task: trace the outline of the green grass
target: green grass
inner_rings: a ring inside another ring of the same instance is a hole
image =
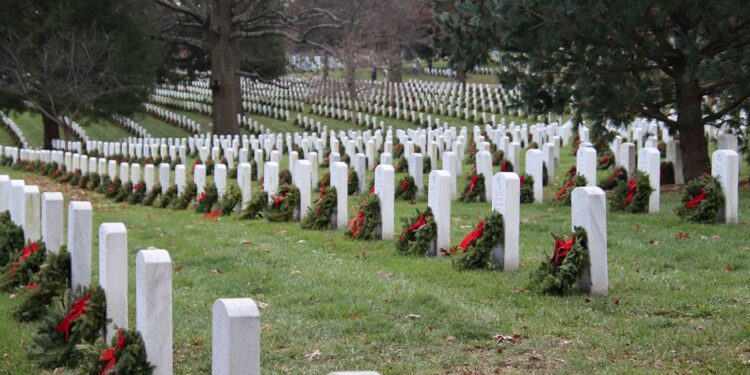
[[[4,127],[5,126],[0,126],[0,145],[5,146],[18,146],[18,143],[16,139],[9,130]]]
[[[270,305],[261,312],[263,373],[320,374],[343,369],[373,369],[385,374],[486,374],[499,372],[580,373],[746,373],[750,356],[750,244],[747,239],[750,187],[741,187],[740,225],[703,225],[682,223],[674,213],[681,193],[662,193],[662,212],[649,215],[608,213],[609,297],[594,297],[578,294],[561,298],[534,294],[527,289],[528,276],[549,253],[553,239],[548,232],[565,233],[570,230],[570,208],[550,204],[557,187],[547,187],[544,204],[521,206],[521,269],[516,272],[455,272],[447,258],[416,258],[396,255],[392,241],[356,242],[346,239],[342,231],[327,232],[305,231],[296,224],[279,224],[222,218],[215,222],[189,211],[172,211],[110,203],[97,194],[76,192],[76,199],[91,199],[94,205],[94,232],[102,222],[124,222],[129,232],[130,323],[135,324],[135,253],[150,246],[169,250],[173,263],[175,374],[209,373],[211,355],[211,304],[219,297],[250,297]],[[10,317],[10,310],[19,302],[4,293],[0,297],[0,368],[15,374],[38,374],[25,353],[35,324],[17,324]],[[452,203],[452,243],[457,244],[490,210],[490,203]],[[44,191],[61,190],[70,199],[70,189],[53,184],[47,179],[0,167],[0,171],[40,185]],[[423,200],[413,204],[396,202],[397,231],[401,229],[400,219],[427,205]],[[495,335],[520,334],[519,343],[499,345],[491,338]],[[558,177],[575,162],[567,149],[563,151]],[[305,356],[319,350],[320,357],[311,361]],[[675,236],[680,231],[687,233],[687,238]],[[260,191],[256,181],[252,191]],[[351,196],[350,207],[357,201]]]
[[[41,116],[39,114],[32,112],[18,112],[12,111],[7,115],[12,118],[25,137],[30,146],[35,147],[41,146],[43,143],[43,129]]]
[[[179,137],[186,137],[190,135],[188,132],[176,126],[171,125],[145,113],[137,113],[130,117],[136,121],[145,129],[150,133],[152,137],[158,138]]]
[[[109,141],[116,141],[133,135],[131,133],[107,120],[99,120],[91,121],[85,119],[77,121],[83,127],[90,139],[94,140]],[[30,146],[35,147],[40,147],[43,143],[43,128],[41,115],[34,112],[11,112],[10,117],[14,120],[25,136]],[[60,135],[63,135],[62,128]]]

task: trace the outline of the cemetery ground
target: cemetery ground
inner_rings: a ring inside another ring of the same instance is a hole
[[[174,369],[177,374],[204,374],[211,371],[211,305],[217,298],[252,297],[261,305],[261,359],[264,373],[319,374],[338,369],[375,369],[384,374],[486,374],[498,372],[619,373],[741,373],[750,367],[750,246],[744,216],[739,225],[710,225],[682,223],[674,213],[682,192],[663,192],[661,213],[638,215],[608,212],[609,297],[576,294],[560,298],[536,294],[528,289],[529,274],[550,254],[552,239],[549,232],[564,234],[570,231],[570,208],[552,204],[556,187],[546,187],[544,205],[521,205],[520,270],[515,272],[454,271],[449,258],[404,257],[396,254],[393,241],[351,241],[340,231],[307,231],[292,223],[269,223],[262,220],[242,221],[232,218],[205,219],[193,212],[112,203],[96,193],[80,191],[46,178],[1,167],[0,172],[39,185],[42,191],[61,191],[67,199],[91,200],[94,206],[94,229],[104,222],[123,222],[128,228],[130,320],[135,322],[135,253],[150,246],[169,250],[173,263]],[[4,293],[0,297],[0,370],[15,374],[40,373],[25,355],[36,325],[16,323],[10,316],[17,300]],[[490,203],[452,203],[451,243],[456,244],[490,212]],[[397,233],[403,228],[399,220],[426,206],[425,200],[414,203],[396,201]],[[740,190],[740,212],[750,212],[750,187],[745,183]],[[559,171],[566,171],[575,161],[564,148]],[[355,207],[358,197],[350,197],[349,207]],[[92,275],[98,275],[94,254]],[[261,190],[253,181],[253,193]]]

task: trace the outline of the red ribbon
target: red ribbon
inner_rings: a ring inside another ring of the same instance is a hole
[[[567,173],[568,176],[573,176],[577,174],[577,167],[573,166]]]
[[[195,167],[198,165],[202,165],[202,163],[200,159],[197,159],[194,163],[192,167],[192,170],[194,174]]]
[[[359,229],[364,223],[364,219],[365,217],[363,212],[359,212],[354,218],[350,220],[348,227],[352,232],[352,236],[356,236],[357,233]]]
[[[203,202],[205,200],[206,196],[205,192],[202,192],[197,199],[198,202]]]
[[[520,180],[520,187],[523,187],[525,182],[525,175],[521,175],[519,176]]]
[[[28,290],[35,290],[39,289],[40,286],[36,284],[29,284],[24,287]]]
[[[635,178],[634,178],[629,181],[628,186],[628,193],[624,202],[623,203],[623,207],[625,207],[629,204],[631,203],[634,198],[637,182]]]
[[[274,206],[275,208],[279,208],[283,201],[286,199],[287,193],[286,191],[282,191],[280,195],[276,195],[272,196],[273,202],[274,202]]]
[[[59,169],[57,169],[52,173],[52,177],[58,177],[61,173]]]
[[[413,231],[417,230],[423,226],[427,224],[426,216],[425,213],[422,213],[417,221],[401,233],[400,237],[400,241],[402,239],[404,234]]]
[[[609,160],[609,156],[607,155],[605,155],[601,157],[599,161],[599,164],[604,164],[608,162]]]
[[[504,160],[501,167],[501,171],[503,172],[507,172],[508,168],[508,166],[509,162],[506,160]]]
[[[107,361],[107,364],[101,373],[101,375],[105,375],[115,366],[117,362],[117,358],[115,355],[116,351],[123,349],[125,346],[125,336],[123,332],[119,329],[117,330],[118,336],[118,343],[113,348],[105,350],[105,351],[100,358],[101,361]]]
[[[481,220],[478,225],[476,229],[467,235],[462,241],[459,247],[465,252],[467,248],[483,235],[484,226],[484,222],[485,221]]]
[[[89,302],[92,298],[91,293],[85,297],[83,297],[75,301],[67,316],[56,326],[56,331],[59,333],[64,333],[66,343],[68,340],[70,331],[70,327],[73,321],[81,317],[85,312],[86,307]]]
[[[16,263],[11,266],[8,276],[11,277],[14,275],[17,270],[18,266],[31,256],[37,251],[39,250],[39,246],[35,241],[28,246],[22,248],[22,254],[19,258]]]
[[[552,262],[556,265],[559,266],[568,254],[572,248],[575,242],[574,236],[570,236],[567,240],[556,239],[553,249],[553,254],[550,260]]]
[[[142,189],[142,185],[140,184],[135,185],[133,188],[135,192],[136,190],[136,192],[141,190]]]
[[[408,187],[408,182],[406,178],[402,180],[400,186],[401,190],[406,190]]]
[[[562,195],[566,193],[569,188],[574,184],[575,180],[573,179],[571,179],[556,195],[556,200],[558,201],[561,199]]]
[[[706,194],[704,189],[702,188],[701,187],[699,194],[692,199],[686,203],[685,207],[689,209],[692,208],[696,206],[706,198]]]
[[[479,177],[479,175],[474,175],[471,179],[470,181],[469,190],[470,193],[473,193],[475,186]]]
[[[321,198],[325,196],[326,192],[326,185],[321,185],[320,189],[320,193],[319,197]]]
[[[203,218],[211,218],[216,217],[221,215],[222,211],[220,210],[216,210],[211,212],[203,214]]]

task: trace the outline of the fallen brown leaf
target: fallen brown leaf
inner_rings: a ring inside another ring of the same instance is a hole
[[[354,320],[358,320],[361,319],[361,314],[360,314],[357,312],[352,312],[350,315],[350,319]]]
[[[240,244],[245,245],[252,245],[252,242],[249,240],[244,240],[240,242],[242,243]]]
[[[262,302],[260,301],[256,301],[256,303],[257,307],[261,310],[264,310],[266,309],[271,306],[267,303]]]
[[[305,358],[309,361],[314,361],[318,359],[319,359],[322,354],[319,350],[314,350],[314,351],[306,355]]]
[[[689,235],[687,232],[681,231],[677,231],[675,234],[675,238],[676,238],[680,240],[684,240],[689,239]]]

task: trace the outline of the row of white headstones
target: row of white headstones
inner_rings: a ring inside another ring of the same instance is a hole
[[[170,255],[166,250],[148,248],[136,254],[136,326],[143,338],[149,361],[155,366],[154,375],[173,374],[172,351],[172,263]],[[250,298],[217,299],[212,308],[212,373],[224,375],[260,374],[260,314],[256,303]],[[27,242],[44,240],[47,252],[58,253],[64,242],[63,230],[64,198],[61,192],[43,192],[35,185],[26,185],[23,179],[11,179],[6,175],[0,175],[0,212],[9,211],[13,222],[22,227]],[[102,223],[99,228],[99,283],[105,293],[107,322],[104,338],[106,342],[114,336],[117,328],[128,329],[128,234],[124,223]],[[70,201],[68,207],[67,246],[71,259],[71,288],[91,286],[93,208],[89,201]],[[375,372],[335,372],[339,375],[352,374],[369,375]]]

